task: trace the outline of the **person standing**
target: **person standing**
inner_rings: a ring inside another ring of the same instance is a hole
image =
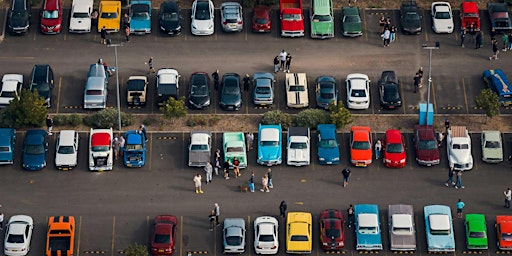
[[[271,168],[268,168],[267,173],[266,172],[268,179],[268,186],[269,188],[273,188],[272,177],[272,172]]]
[[[143,135],[146,142],[148,141],[146,126],[143,124],[141,124],[139,128],[140,131]]]
[[[130,28],[129,26],[125,26],[125,36],[126,42],[130,42]]]
[[[420,78],[419,86],[421,89],[423,82],[423,77],[424,73],[423,68],[421,65],[417,72],[418,73]]]
[[[285,201],[283,201],[285,200],[281,201],[280,206],[279,204],[280,216],[283,218],[285,218],[287,207],[287,205]]]
[[[352,204],[350,204],[349,208],[347,210],[348,223],[348,227],[351,228],[352,224],[353,225],[355,217],[354,209]]]
[[[506,188],[508,189],[503,192],[505,197],[505,203],[504,207],[506,208],[510,208],[510,203],[512,199],[512,190],[510,188]]]
[[[390,42],[394,42],[396,39],[396,26],[392,25],[390,28]]]
[[[223,166],[224,173],[224,177],[227,181],[229,178],[229,173],[230,163],[228,161],[224,161]]]
[[[3,212],[0,211],[0,230],[4,230],[3,229],[4,216]]]
[[[236,179],[239,176],[241,176],[239,168],[240,162],[236,157],[234,157],[233,162],[234,171],[235,177]]]
[[[245,92],[249,91],[251,81],[250,78],[249,74],[245,74],[245,77],[243,79],[243,83],[244,91],[247,91]]]
[[[156,72],[154,68],[154,58],[152,57],[150,57],[147,63],[145,64],[147,64],[149,69],[147,73],[147,74],[154,73]]]
[[[453,177],[455,174],[455,170],[454,172],[453,168],[450,168],[448,172],[448,179],[445,183],[446,188],[447,187],[451,185],[454,186],[455,186],[455,182],[454,182]]]
[[[509,40],[511,40],[506,32],[503,35],[502,39],[503,41],[503,51],[507,51],[508,45],[509,44]]]
[[[252,132],[248,132],[246,135],[246,143],[247,149],[248,151],[252,149],[253,149],[254,135]]]
[[[219,70],[217,69],[213,74],[212,72],[212,77],[214,80],[214,86],[215,90],[218,90],[219,88]]]
[[[288,54],[286,58],[285,70],[286,70],[285,72],[289,73],[290,71],[290,66],[292,61],[292,57],[291,54]]]
[[[490,41],[492,41],[492,48],[493,54],[490,58],[489,56],[489,60],[497,60],[498,58],[498,44],[496,39],[494,38]]]
[[[268,176],[265,174],[262,178],[262,189],[259,190],[262,192],[270,192],[268,186]]]
[[[125,146],[125,141],[124,136],[120,135],[122,136],[119,136],[119,142],[120,156],[123,156],[124,155],[123,150]]]
[[[204,168],[206,179],[206,184],[209,184],[212,180],[213,169],[211,164],[209,163],[211,162],[207,162],[206,166]]]
[[[284,71],[286,59],[287,55],[288,55],[286,51],[283,49],[279,54],[280,65],[280,69]]]
[[[450,122],[448,118],[445,118],[444,124],[445,128],[445,133],[448,133],[448,129],[450,129]]]
[[[381,36],[383,40],[383,46],[385,47],[389,46],[390,40],[390,33],[389,28],[386,27],[384,30],[384,31]]]
[[[220,153],[220,149],[216,149],[215,156],[215,165],[214,167],[215,175],[219,175],[219,169],[221,168],[220,163],[220,157],[221,157]]]
[[[457,214],[457,218],[462,218],[462,213],[463,209],[465,206],[464,202],[459,198],[457,204],[456,202]]]
[[[117,133],[114,137],[113,142],[113,148],[115,160],[118,160],[119,155],[120,151],[120,141],[118,136]]]
[[[508,46],[507,44],[508,50],[512,50],[512,32],[510,32],[508,36]]]
[[[378,141],[375,144],[374,151],[375,149],[375,158],[377,161],[380,157],[380,155],[382,148],[382,144],[380,140],[376,140]]]
[[[251,174],[251,176],[248,182],[249,182],[249,186],[250,192],[255,192],[254,177],[254,171],[252,171]]]
[[[274,73],[277,73],[279,70],[279,66],[280,62],[279,59],[279,55],[276,55],[273,61],[274,67]]]
[[[202,178],[200,174],[199,173],[194,177],[193,181],[195,185],[195,190],[196,194],[199,193],[203,193],[201,186],[202,185],[201,182]]]
[[[220,224],[219,220],[220,212],[220,208],[218,203],[215,203],[214,205],[214,209],[213,209],[215,216],[216,225],[219,226]]]
[[[101,39],[101,44],[106,44],[106,38],[107,32],[105,27],[104,25],[100,31]]]
[[[345,168],[342,170],[343,180],[343,187],[346,187],[348,184],[351,173],[351,170],[347,168]]]
[[[52,134],[53,124],[53,120],[50,115],[47,115],[46,119],[47,133],[47,134],[51,136]]]
[[[418,93],[416,92],[419,91],[421,80],[419,73],[416,73],[413,80],[414,80],[414,93]]]
[[[216,220],[214,210],[212,210],[209,216],[209,218],[210,226],[209,231],[213,231],[216,225],[215,220]]]
[[[477,32],[476,36],[475,45],[475,49],[480,49],[483,44],[483,41],[482,32]]]
[[[465,47],[464,43],[466,35],[466,30],[464,29],[462,29],[460,33],[461,47],[463,48]]]
[[[124,26],[130,28],[131,19],[129,15],[127,14],[129,13],[125,13],[123,17],[123,22]]]
[[[455,188],[457,189],[461,188],[461,189],[465,188],[462,183],[462,174],[463,172],[459,170],[459,171],[456,172],[456,183]]]
[[[438,132],[438,146],[440,149],[443,145],[444,136],[442,132]]]

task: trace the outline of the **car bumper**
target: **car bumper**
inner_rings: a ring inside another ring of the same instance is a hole
[[[438,165],[440,162],[439,158],[438,160],[423,160],[416,158],[417,163],[421,165],[428,166]]]
[[[280,165],[282,162],[282,160],[262,160],[258,159],[257,162],[258,164],[268,166]]]
[[[357,167],[367,167],[371,165],[372,161],[370,160],[364,160],[366,161],[360,160],[362,161],[355,160],[351,160],[352,165],[356,166]]]
[[[384,158],[384,165],[389,168],[401,168],[405,167],[406,163],[406,161],[395,161],[389,160]]]
[[[21,34],[19,35],[27,33],[29,31],[29,27],[27,26],[28,27],[16,28],[9,27],[9,30],[11,34]]]
[[[339,159],[337,160],[327,159],[323,160],[319,159],[319,164],[324,165],[335,165],[340,163]]]
[[[194,35],[211,35],[215,32],[212,30],[199,30],[195,29],[197,30],[191,30],[191,33]]]
[[[160,29],[161,33],[167,34],[172,36],[176,35],[180,35],[181,33],[181,29],[177,30],[166,29],[161,27]]]
[[[282,31],[281,34],[282,37],[303,37],[304,35],[304,31]]]
[[[58,170],[65,171],[71,170],[76,167],[76,163],[75,165],[58,165],[56,166]]]
[[[343,36],[348,37],[358,37],[363,35],[363,33],[361,32],[343,32],[343,34],[342,32]]]
[[[355,102],[350,102],[346,104],[349,109],[368,109],[369,107],[369,103],[367,102],[359,102],[361,103]]]

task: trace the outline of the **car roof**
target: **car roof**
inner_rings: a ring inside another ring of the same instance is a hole
[[[88,77],[86,85],[85,90],[103,90],[105,87],[105,80],[104,78],[96,77]]]
[[[336,139],[336,126],[333,124],[320,124],[317,126],[317,130],[322,138],[323,139]]]
[[[401,143],[402,141],[402,135],[400,131],[395,129],[391,129],[386,131],[386,141],[389,143]]]
[[[359,16],[359,9],[357,7],[353,6],[344,6],[343,9],[343,14],[346,16]]]
[[[45,0],[44,6],[43,9],[46,10],[58,10],[60,6],[59,5],[59,0]]]
[[[64,146],[69,146],[74,144],[74,140],[76,132],[73,130],[61,130],[59,136],[59,145]]]
[[[191,144],[198,145],[203,145],[208,144],[209,138],[210,137],[209,134],[197,132],[198,133],[195,133],[191,134]]]
[[[293,86],[296,85],[301,85],[306,86],[307,84],[307,82],[306,73],[286,73],[286,80],[288,83],[288,84]]]
[[[314,13],[312,14],[323,15],[329,15],[331,12],[332,1],[330,0],[313,0],[312,2]]]
[[[361,213],[357,215],[359,227],[360,226],[369,227],[377,227],[378,225],[378,217],[376,213]]]
[[[412,227],[413,219],[412,221],[412,216],[409,214],[393,214],[392,217],[393,222],[393,226],[399,228],[405,228]]]
[[[260,131],[260,140],[263,141],[274,141],[279,140],[279,136],[281,133],[279,129],[275,127],[262,127],[262,129]]]
[[[91,140],[91,144],[93,147],[96,146],[109,146],[111,138],[109,133],[103,132],[99,132],[101,133],[94,133],[92,136]]]

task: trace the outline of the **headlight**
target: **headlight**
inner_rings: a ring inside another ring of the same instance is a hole
[[[406,159],[402,159],[401,161],[400,159],[400,163],[405,163]]]
[[[61,24],[59,24],[54,27],[57,29],[59,29],[61,26]]]
[[[162,26],[160,26],[160,29],[165,31],[166,29]]]
[[[329,244],[327,243],[323,243],[323,246],[327,246]]]
[[[193,23],[192,28],[193,29],[197,29],[197,28]]]
[[[241,107],[242,103],[241,102],[237,102],[235,105],[235,107]]]
[[[178,26],[174,29],[177,30],[181,30],[181,26]]]
[[[333,161],[339,161],[340,160],[339,157],[335,157],[337,158],[333,158]]]
[[[386,163],[390,163],[392,161],[388,159],[384,159],[384,160]]]
[[[208,28],[209,29],[213,29],[214,24],[212,23],[211,23]]]
[[[320,161],[325,161],[325,158],[319,158]]]

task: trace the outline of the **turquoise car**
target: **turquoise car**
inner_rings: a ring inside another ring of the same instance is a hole
[[[354,206],[356,235],[356,250],[361,251],[369,251],[382,250],[383,248],[381,233],[380,220],[379,210],[377,205],[373,204],[358,204]]]
[[[340,160],[340,156],[339,145],[337,141],[336,134],[336,126],[333,124],[318,124],[317,128],[318,140],[318,156],[320,164],[339,164]]]
[[[125,145],[122,150],[123,150],[123,157],[124,163],[126,167],[141,167],[145,165],[146,159],[146,139],[143,134],[137,130],[130,130],[125,133],[125,138],[126,140]]]
[[[488,249],[488,241],[486,224],[485,215],[481,214],[466,214],[465,219],[465,224],[467,247],[468,250],[484,250]]]
[[[265,165],[269,166],[278,165],[282,163],[282,131],[281,124],[275,125],[265,125],[259,124],[258,137],[258,156],[257,163],[261,165]]]
[[[311,37],[314,38],[325,39],[334,37],[334,18],[332,6],[332,0],[311,0],[310,21],[311,19]]]
[[[130,19],[131,17],[130,26],[130,34],[142,35],[151,33],[151,11],[152,13],[151,1],[141,0],[132,0],[130,3]]]
[[[455,252],[455,244],[453,227],[451,211],[449,207],[444,205],[430,205],[424,207],[424,211],[425,225],[428,249],[428,253],[438,253]]]
[[[224,162],[228,161],[233,169],[233,161],[235,156],[240,163],[238,168],[242,169],[247,167],[247,159],[245,138],[243,132],[225,132],[223,135],[223,142]]]

